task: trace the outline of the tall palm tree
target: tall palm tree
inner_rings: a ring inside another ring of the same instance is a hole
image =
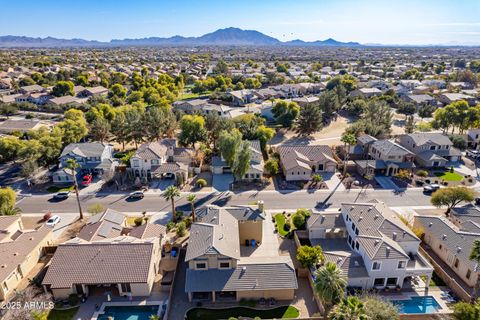
[[[192,223],[195,222],[196,218],[195,213],[195,206],[196,196],[193,194],[191,194],[187,196],[187,200],[191,205],[192,219]]]
[[[177,220],[175,206],[175,198],[180,196],[180,192],[178,188],[176,186],[172,185],[168,187],[162,195],[166,200],[170,200],[171,201],[172,211],[172,216],[173,222],[176,222]]]
[[[342,275],[340,270],[335,263],[327,262],[326,264],[315,271],[315,276],[314,285],[315,291],[318,295],[324,306],[325,311],[324,318],[327,319],[328,312],[331,308],[331,307],[337,303],[343,298],[347,283],[345,279]]]
[[[347,163],[349,159],[349,157],[350,147],[356,144],[356,139],[355,135],[348,133],[343,133],[341,137],[341,142],[345,143],[344,144],[344,150],[345,154],[344,157],[343,176],[345,177],[346,172],[347,168]],[[349,148],[347,149],[347,144]]]
[[[470,260],[475,262],[476,263],[475,270],[476,272],[480,272],[480,240],[475,240],[473,243],[469,257]],[[480,277],[478,277],[476,283],[474,287],[474,291],[473,295],[475,299],[476,297],[477,299],[479,291],[480,287]]]
[[[71,158],[70,158],[66,160],[67,168],[71,170],[71,173],[73,177],[74,187],[74,189],[76,196],[79,212],[79,219],[83,221],[83,213],[80,201],[79,195],[78,184],[76,174],[76,169],[80,167],[80,166],[76,161],[75,159]]]
[[[363,302],[357,297],[353,296],[349,296],[348,298],[344,299],[330,312],[328,316],[328,320],[366,320],[369,318],[366,314],[366,308]]]

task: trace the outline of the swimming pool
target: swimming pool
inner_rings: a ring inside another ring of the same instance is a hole
[[[109,317],[114,320],[148,320],[151,315],[158,315],[159,305],[153,305],[151,306],[106,306],[104,309],[104,313],[98,317],[98,320],[109,320]]]
[[[392,300],[391,302],[398,307],[399,313],[404,314],[419,314],[434,313],[442,309],[439,304],[433,296],[425,296],[421,297],[411,297],[410,299],[402,300]]]

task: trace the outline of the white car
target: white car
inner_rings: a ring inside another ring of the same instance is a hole
[[[61,220],[61,218],[57,215],[52,216],[50,219],[47,220],[46,225],[46,226],[53,227],[58,224]]]

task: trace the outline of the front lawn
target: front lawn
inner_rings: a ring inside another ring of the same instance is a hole
[[[434,172],[434,175],[437,177],[446,181],[458,181],[458,182],[463,180],[463,176],[455,172],[446,171],[444,172]]]
[[[272,309],[264,310],[259,310],[242,307],[218,309],[195,308],[188,311],[186,318],[188,320],[202,320],[207,319],[212,320],[227,319],[231,317],[248,317],[250,318],[259,317],[263,319],[282,319],[299,318],[299,311],[295,307],[289,306],[284,306]]]
[[[47,317],[47,320],[69,320],[73,319],[79,308],[80,307],[75,307],[77,308],[74,308],[66,310],[58,310],[52,309],[49,313]]]
[[[285,230],[285,228],[286,218],[284,214],[280,213],[275,215],[275,219],[277,230],[277,231],[281,236],[285,237],[289,234],[290,230]]]
[[[47,187],[47,191],[51,193],[55,193],[67,191],[73,191],[74,187],[73,184],[72,186],[64,187],[52,186],[48,188]]]

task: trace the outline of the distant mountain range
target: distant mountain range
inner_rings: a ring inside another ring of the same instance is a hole
[[[108,42],[93,41],[81,39],[61,39],[50,37],[42,38],[38,38],[22,36],[0,36],[0,47],[6,48],[19,47],[44,47],[110,47],[133,46],[241,46],[306,46],[319,47],[323,46],[340,47],[356,47],[362,45],[357,42],[342,42],[331,39],[320,41],[307,42],[302,40],[296,40],[284,42],[254,30],[245,30],[229,27],[231,28],[220,29],[210,33],[197,37],[191,37],[175,36],[166,38],[158,37],[152,37],[136,39],[114,39]]]

